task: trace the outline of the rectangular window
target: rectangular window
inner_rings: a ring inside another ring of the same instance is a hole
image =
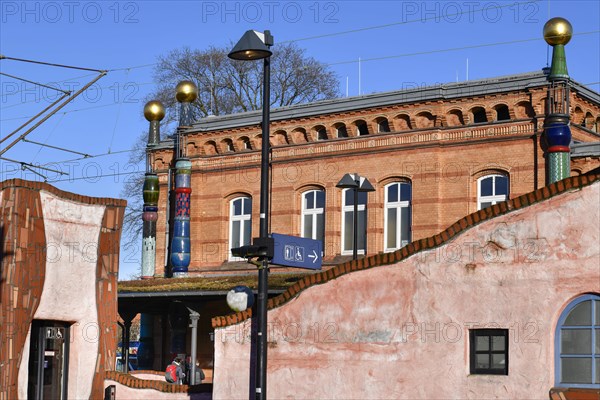
[[[404,182],[395,182],[386,186],[385,195],[384,233],[385,241],[384,251],[389,252],[397,250],[406,245],[410,242],[411,210],[411,187],[410,183]]]
[[[251,231],[252,223],[251,218],[252,206],[252,202],[251,198],[241,197],[231,201],[230,206],[230,220],[229,225],[230,229],[229,248],[235,248],[250,244],[251,240]],[[229,255],[229,261],[238,261],[242,259]]]
[[[472,329],[470,332],[470,374],[483,374],[508,375],[508,329]]]

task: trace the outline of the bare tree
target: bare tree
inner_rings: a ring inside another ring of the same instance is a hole
[[[231,60],[227,56],[230,47],[211,47],[205,50],[196,50],[187,48],[175,49],[165,56],[160,56],[154,72],[154,79],[157,84],[157,89],[148,99],[160,100],[165,106],[166,116],[162,123],[162,137],[175,128],[174,123],[177,118],[177,105],[174,93],[176,84],[183,80],[189,80],[195,83],[199,89],[198,98],[193,104],[194,119],[199,119],[211,115],[223,115],[260,109],[262,107],[263,63]],[[274,46],[271,61],[271,107],[280,107],[334,98],[339,95],[339,79],[327,66],[311,57],[306,56],[305,51],[292,42]],[[128,199],[128,203],[123,226],[126,245],[135,246],[141,243],[141,231],[142,225],[141,214],[143,202],[142,196],[143,172],[133,175],[124,184],[121,195]],[[145,158],[147,133],[143,132],[136,142],[135,150],[131,153],[130,162],[138,164]]]

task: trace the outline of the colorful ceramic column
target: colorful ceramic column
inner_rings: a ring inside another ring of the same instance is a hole
[[[572,36],[572,25],[564,18],[557,17],[551,19],[545,24],[543,32],[545,41],[553,47],[552,62],[548,78],[549,84],[544,125],[544,132],[547,156],[547,180],[548,184],[570,177],[570,145],[571,139],[569,107],[569,78],[566,61],[565,46],[570,40]]]
[[[170,259],[173,277],[183,277],[187,276],[191,257],[190,226],[191,177],[191,161],[187,158],[184,131],[191,126],[193,118],[191,104],[197,98],[198,92],[196,85],[189,81],[181,81],[176,88],[176,98],[180,105],[179,127],[175,136],[175,215],[173,221],[173,234],[170,248],[171,252]]]
[[[144,116],[150,123],[147,146],[146,165],[146,171],[143,189],[143,197],[144,201],[142,218],[143,222],[142,268],[142,279],[146,279],[153,278],[155,273],[156,243],[156,223],[158,215],[158,206],[159,192],[158,177],[153,171],[151,151],[153,147],[157,145],[160,140],[160,121],[165,117],[165,110],[163,104],[154,100],[147,103],[144,108]]]

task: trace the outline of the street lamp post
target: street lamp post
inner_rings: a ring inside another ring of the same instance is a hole
[[[375,189],[367,179],[368,178],[362,177],[357,173],[352,174],[345,174],[335,187],[346,189],[352,189],[353,191],[354,202],[353,215],[353,260],[357,260],[358,230],[358,192],[366,192],[375,191]]]
[[[261,159],[260,206],[260,223],[259,242],[268,241],[269,221],[269,153],[270,149],[269,136],[270,102],[270,57],[272,53],[269,47],[273,45],[273,37],[268,30],[263,33],[252,30],[248,30],[242,37],[227,56],[233,59],[250,61],[264,59],[263,76],[262,132]],[[257,332],[256,383],[256,399],[262,400],[267,398],[267,376],[267,310],[268,288],[268,276],[269,254],[261,257],[261,262],[258,273]]]

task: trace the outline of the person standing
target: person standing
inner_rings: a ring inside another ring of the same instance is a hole
[[[165,379],[166,377],[167,382],[171,383],[182,384],[185,374],[181,365],[182,361],[179,357],[175,357],[171,364],[167,367],[165,374]]]

